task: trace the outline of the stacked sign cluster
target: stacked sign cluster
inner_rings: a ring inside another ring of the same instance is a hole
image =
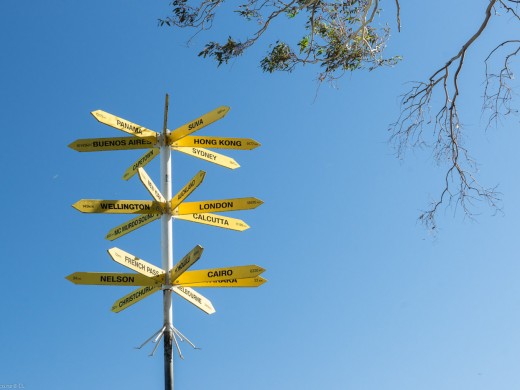
[[[131,135],[130,137],[79,139],[69,145],[72,149],[82,152],[146,149],[146,153],[125,171],[123,179],[128,180],[136,174],[154,200],[109,200],[81,199],[72,206],[83,213],[126,214],[138,216],[110,230],[105,237],[111,242],[153,221],[164,217],[189,221],[234,230],[241,231],[250,228],[244,221],[214,213],[219,212],[254,209],[264,202],[252,197],[190,202],[184,201],[204,181],[205,171],[200,171],[170,199],[166,199],[143,168],[160,153],[161,148],[165,147],[232,169],[239,168],[238,163],[231,158],[201,147],[248,150],[258,147],[259,143],[251,139],[197,136],[191,134],[224,117],[230,108],[222,106],[170,132],[159,133],[101,110],[93,111],[92,115],[100,122]],[[93,285],[132,286],[139,287],[115,302],[112,307],[112,312],[119,312],[158,291],[171,290],[208,314],[216,312],[210,301],[193,288],[202,287],[258,287],[266,281],[259,275],[266,270],[256,265],[235,266],[203,270],[188,270],[202,256],[203,248],[198,244],[170,269],[163,269],[116,247],[107,250],[112,260],[136,272],[129,273],[77,272],[65,277],[74,284]]]

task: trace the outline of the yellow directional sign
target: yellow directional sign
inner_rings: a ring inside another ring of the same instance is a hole
[[[170,280],[174,280],[184,273],[189,268],[196,262],[198,261],[202,254],[203,248],[199,245],[197,245],[176,264],[170,271]]]
[[[129,121],[106,112],[102,110],[97,110],[90,113],[100,122],[107,125],[130,134],[139,137],[157,137],[158,133],[154,131]]]
[[[145,166],[157,156],[161,153],[159,147],[150,149],[141,157],[124,172],[123,179],[128,181],[132,177],[138,172],[138,168]]]
[[[172,147],[200,147],[209,148],[226,149],[247,150],[251,150],[261,145],[253,139],[241,138],[210,137],[208,136],[187,136],[171,144]]]
[[[211,314],[215,313],[215,309],[210,301],[202,295],[189,287],[180,286],[176,286],[171,290],[174,292],[196,306],[197,307],[208,314]]]
[[[205,114],[200,117],[195,119],[172,131],[169,136],[168,140],[170,144],[207,126],[222,118],[227,114],[231,107],[221,106],[214,110]]]
[[[158,202],[141,200],[105,200],[83,199],[72,205],[72,206],[81,212],[86,213],[99,213],[122,214],[150,214],[163,213],[163,209],[164,205]]]
[[[181,215],[197,213],[223,212],[227,211],[246,210],[253,209],[263,204],[263,201],[253,197],[249,197],[245,198],[239,198],[193,202],[189,202],[181,203],[174,212],[175,215]]]
[[[154,278],[151,278],[140,274],[130,273],[118,273],[96,272],[75,272],[65,278],[75,284],[86,285],[105,285],[128,286],[148,286],[161,285],[161,281]]]
[[[218,281],[197,283],[193,283],[183,284],[183,286],[186,286],[200,288],[219,288],[242,287],[258,287],[268,281],[260,276],[252,278],[234,279],[227,279]]]
[[[111,256],[114,261],[135,271],[143,275],[151,278],[156,277],[160,281],[160,276],[165,273],[162,269],[139,258],[118,248],[115,247],[108,250],[109,255]]]
[[[114,228],[109,231],[105,238],[108,240],[112,241],[125,235],[151,222],[161,218],[161,214],[144,214],[146,215],[141,215]]]
[[[209,150],[201,148],[189,147],[173,147],[172,149],[186,154],[191,155],[196,157],[230,169],[235,169],[241,166],[232,158]]]
[[[194,283],[210,282],[234,279],[252,278],[258,276],[266,270],[258,265],[246,265],[244,266],[237,266],[222,268],[187,271],[176,279],[172,278],[174,284],[183,285]]]
[[[174,216],[174,218],[208,225],[238,231],[244,231],[250,227],[242,220],[219,215],[215,214],[207,213],[199,214],[195,214],[191,214],[181,215]]]
[[[157,286],[145,286],[138,289],[126,295],[120,299],[114,302],[112,309],[113,312],[117,313],[125,309],[156,292],[161,290],[161,287]]]
[[[181,189],[176,195],[172,197],[170,205],[172,210],[174,209],[190,195],[202,182],[205,176],[205,172],[201,170],[194,176],[192,180]]]
[[[153,148],[156,143],[156,137],[146,137],[142,138],[134,137],[119,137],[115,138],[103,138],[81,139],[76,140],[67,146],[79,152],[90,152],[107,151],[120,150],[143,149]]]
[[[138,170],[139,177],[141,181],[148,191],[157,202],[166,203],[166,200],[160,191],[152,180],[146,172],[143,167],[139,167]]]

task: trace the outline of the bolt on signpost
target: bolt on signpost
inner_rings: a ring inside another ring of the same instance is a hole
[[[161,219],[162,269],[115,246],[107,251],[109,256],[116,262],[134,271],[134,273],[78,272],[65,277],[74,284],[88,285],[137,286],[137,289],[114,302],[111,310],[117,313],[158,291],[163,290],[163,326],[142,344],[139,349],[151,341],[156,344],[151,354],[153,355],[162,339],[164,344],[164,358],[165,390],[173,390],[173,343],[182,359],[183,358],[178,341],[185,341],[196,349],[194,344],[173,326],[172,291],[208,314],[213,314],[215,310],[211,302],[191,287],[258,287],[267,281],[259,275],[266,270],[256,265],[234,266],[203,270],[187,270],[200,259],[203,249],[200,245],[196,246],[174,266],[173,261],[173,240],[172,219],[179,219],[239,231],[250,228],[243,220],[212,213],[253,209],[263,204],[261,200],[251,197],[192,202],[185,202],[186,198],[201,185],[205,176],[205,171],[200,171],[172,197],[172,172],[171,151],[178,151],[232,169],[240,167],[234,159],[201,147],[250,150],[261,145],[252,139],[197,136],[191,134],[224,117],[230,108],[222,106],[172,131],[167,130],[169,98],[166,94],[163,130],[159,133],[101,110],[93,111],[93,116],[100,122],[127,133],[131,137],[79,139],[69,145],[72,149],[83,152],[147,149],[146,153],[125,171],[123,179],[128,180],[136,174],[154,200],[113,200],[81,199],[72,206],[83,213],[124,214],[137,214],[138,216],[110,230],[105,238],[113,241],[153,221]],[[143,168],[160,153],[160,171],[161,181],[159,189]]]

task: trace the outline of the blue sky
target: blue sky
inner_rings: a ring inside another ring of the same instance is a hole
[[[405,58],[396,68],[346,75],[335,88],[315,83],[316,68],[307,67],[288,74],[263,75],[257,64],[266,47],[253,48],[243,57],[220,69],[196,56],[209,34],[199,36],[186,48],[189,33],[157,27],[156,19],[168,13],[168,2],[112,1],[69,2],[54,0],[40,3],[5,0],[0,5],[0,40],[2,49],[1,102],[4,146],[1,240],[2,266],[0,384],[23,384],[26,389],[163,388],[162,346],[153,358],[147,356],[152,348],[134,349],[162,326],[162,301],[158,293],[116,315],[109,310],[113,302],[132,290],[125,287],[76,286],[63,278],[76,271],[128,272],[110,259],[105,250],[115,246],[160,266],[160,222],[155,222],[112,243],[103,239],[108,230],[130,218],[126,216],[81,214],[70,206],[80,199],[151,199],[136,177],[126,183],[120,176],[143,152],[77,153],[66,146],[77,138],[122,137],[119,131],[98,123],[89,113],[99,108],[152,129],[162,129],[164,94],[170,93],[169,128],[175,128],[221,105],[232,107],[226,118],[200,131],[200,135],[254,138],[263,145],[253,151],[225,151],[242,165],[233,171],[178,153],[173,155],[174,193],[201,169],[207,171],[205,181],[188,200],[198,200],[255,196],[266,202],[256,210],[226,214],[246,221],[252,228],[241,233],[180,221],[174,221],[174,254],[176,261],[197,244],[206,248],[195,269],[251,264],[263,265],[268,283],[256,289],[199,289],[218,310],[211,317],[174,296],[174,325],[203,350],[197,352],[182,344],[185,360],[175,359],[175,389],[312,389],[399,390],[512,389],[519,383],[520,339],[520,265],[518,251],[520,216],[518,174],[518,116],[508,120],[497,130],[484,131],[485,121],[481,116],[483,71],[482,58],[501,38],[511,36],[516,26],[505,17],[495,20],[467,59],[461,99],[468,136],[466,140],[480,164],[479,179],[503,192],[503,213],[496,216],[482,205],[475,223],[453,209],[441,210],[438,235],[432,236],[417,221],[417,216],[440,191],[444,167],[436,165],[428,150],[411,152],[400,162],[388,142],[388,126],[398,115],[398,98],[410,80],[424,79],[447,60],[479,24],[486,1],[441,2],[428,10],[411,2],[402,3],[402,33],[394,32],[388,50]],[[226,36],[233,20],[222,18],[212,37]],[[159,159],[147,166],[147,173],[158,182]],[[270,35],[275,38],[288,27],[280,24]],[[392,20],[393,3],[384,12]]]

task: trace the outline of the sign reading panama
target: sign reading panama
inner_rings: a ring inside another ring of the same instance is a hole
[[[122,118],[116,116],[102,110],[97,110],[90,113],[100,122],[107,125],[130,134],[134,135],[138,137],[157,137],[158,133],[152,130],[151,130]]]

